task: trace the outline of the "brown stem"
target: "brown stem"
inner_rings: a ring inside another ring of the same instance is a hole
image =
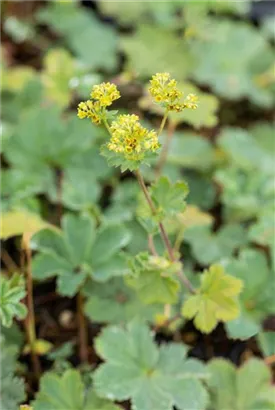
[[[153,215],[157,215],[157,211],[145,184],[143,177],[139,170],[136,170],[136,175],[140,186],[151,210]],[[163,241],[168,253],[169,257],[169,258],[172,262],[176,262],[178,258],[176,258],[171,244],[165,229],[162,223],[161,222],[159,223],[160,233]],[[182,271],[181,269],[178,273],[178,276],[181,281],[187,288],[191,293],[195,293],[195,291],[192,285],[188,279]]]
[[[153,256],[158,256],[158,254],[155,247],[154,243],[153,236],[154,235],[150,234],[148,236],[148,247],[150,251]]]
[[[88,336],[87,325],[86,320],[84,315],[84,311],[83,307],[84,303],[83,295],[79,292],[78,291],[77,298],[77,315],[78,319],[79,339],[79,356],[82,363],[87,363],[88,361]]]
[[[158,163],[156,165],[155,173],[156,177],[159,177],[166,162],[171,142],[176,128],[176,124],[174,122],[170,121],[169,120],[167,130],[167,134],[161,151]]]
[[[31,268],[31,262],[32,256],[30,247],[29,242],[31,237],[27,234],[24,234],[22,241],[23,249],[25,250],[26,260],[26,270],[25,268],[26,276],[26,285],[27,291],[26,302],[28,311],[27,316],[24,322],[28,340],[28,343],[30,347],[31,357],[33,368],[36,379],[39,379],[41,372],[41,368],[39,359],[36,353],[35,346],[36,341],[35,318],[34,310],[33,289],[33,284]]]

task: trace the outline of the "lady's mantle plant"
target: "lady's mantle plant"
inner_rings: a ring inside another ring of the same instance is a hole
[[[127,170],[134,171],[147,204],[146,219],[148,225],[157,226],[165,248],[165,254],[159,255],[155,250],[153,241],[154,229],[147,228],[152,241],[151,255],[147,254],[136,255],[130,263],[132,273],[127,279],[127,283],[139,292],[143,301],[147,303],[163,303],[165,312],[169,311],[166,304],[179,302],[181,283],[190,296],[185,296],[185,302],[182,308],[182,315],[187,318],[195,318],[195,324],[197,328],[206,333],[210,332],[220,320],[225,322],[236,318],[239,314],[239,306],[238,297],[242,287],[242,281],[224,272],[223,268],[215,264],[203,273],[200,287],[194,288],[184,273],[182,259],[171,243],[164,225],[165,216],[182,211],[184,207],[184,200],[188,192],[187,184],[183,181],[172,184],[166,177],[161,177],[152,183],[151,187],[147,187],[140,169],[141,165],[146,164],[151,165],[153,158],[157,159],[161,149],[159,138],[169,118],[169,112],[180,112],[187,109],[196,109],[198,105],[198,99],[196,95],[188,94],[185,98],[182,92],[178,89],[176,80],[172,79],[169,73],[158,73],[151,78],[149,92],[156,104],[160,104],[164,110],[164,115],[158,131],[148,129],[141,125],[138,115],[132,114],[126,114],[120,115],[115,111],[108,110],[112,103],[120,97],[120,93],[114,84],[104,83],[94,86],[90,99],[78,105],[78,115],[80,119],[87,118],[97,125],[104,124],[110,135],[110,140],[102,146],[101,153],[107,160],[110,165],[120,167],[122,172]],[[171,320],[166,313],[166,319]],[[169,209],[171,204],[173,212]]]

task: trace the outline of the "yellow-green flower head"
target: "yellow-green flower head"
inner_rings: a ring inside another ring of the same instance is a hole
[[[93,87],[93,91],[91,93],[91,98],[98,101],[100,105],[100,106],[105,107],[109,106],[113,103],[112,102],[120,98],[120,93],[117,89],[116,85],[112,83],[109,82],[105,83],[104,82],[100,84]]]
[[[156,103],[160,103],[164,105],[167,109],[171,111],[175,111],[179,112],[186,108],[196,109],[198,105],[197,106],[198,97],[193,94],[189,94],[184,101],[180,101],[184,94],[177,88],[177,83],[175,79],[171,79],[170,73],[158,73],[154,75],[150,81],[149,91]]]
[[[110,129],[112,135],[110,141],[107,145],[109,150],[123,155],[126,159],[135,161],[143,159],[145,154],[149,152],[155,152],[160,147],[157,135],[155,131],[150,131],[143,127],[139,122],[139,117],[136,115],[131,115],[120,115],[117,120],[112,122]]]
[[[151,87],[150,85],[149,91],[157,103],[163,103],[171,105],[177,101],[182,96],[182,92],[177,89],[177,84],[176,80],[172,79],[171,78],[169,73],[158,73],[154,75],[150,81]]]
[[[78,106],[78,114],[77,114],[80,119],[86,118],[90,118],[92,122],[93,122],[98,125],[101,123],[102,119],[101,107],[99,102],[97,101],[94,102],[90,100],[89,100],[85,102],[80,102]]]

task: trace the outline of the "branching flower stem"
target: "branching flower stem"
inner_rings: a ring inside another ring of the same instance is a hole
[[[139,170],[136,170],[135,173],[139,184],[143,192],[149,206],[153,215],[156,215],[157,212],[148,190],[146,186],[142,175]],[[172,262],[176,262],[177,260],[173,249],[167,234],[162,222],[159,222],[159,227],[161,236],[168,253],[169,258]],[[182,271],[181,269],[178,273],[179,278],[187,289],[188,289],[190,293],[195,293],[195,291],[192,285],[188,279]]]
[[[149,192],[146,186],[142,175],[139,170],[136,170],[135,173],[139,184],[142,190],[153,215],[156,215],[157,212],[154,204],[152,200]],[[169,259],[173,262],[177,261],[176,255],[175,257],[174,251],[162,222],[159,222],[159,227],[161,236],[168,253]],[[184,285],[189,291],[191,293],[196,293],[192,285],[181,269],[178,273],[179,278]],[[159,129],[158,136],[162,131],[165,125],[166,121],[168,117],[168,111],[166,111]],[[105,118],[104,124],[111,136],[110,127],[107,120]]]

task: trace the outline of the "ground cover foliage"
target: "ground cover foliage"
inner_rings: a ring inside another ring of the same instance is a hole
[[[141,2],[91,1],[3,2],[2,13],[2,212],[1,216],[2,266],[0,298],[1,330],[1,405],[4,410],[28,409],[37,410],[275,410],[274,371],[275,353],[274,129],[273,118],[274,94],[274,13],[259,15],[262,3],[205,0],[201,2],[155,1]],[[170,73],[170,93],[165,99],[158,88],[155,73]],[[132,140],[122,147],[125,130],[131,125]],[[111,84],[103,97],[95,86],[103,82]]]

